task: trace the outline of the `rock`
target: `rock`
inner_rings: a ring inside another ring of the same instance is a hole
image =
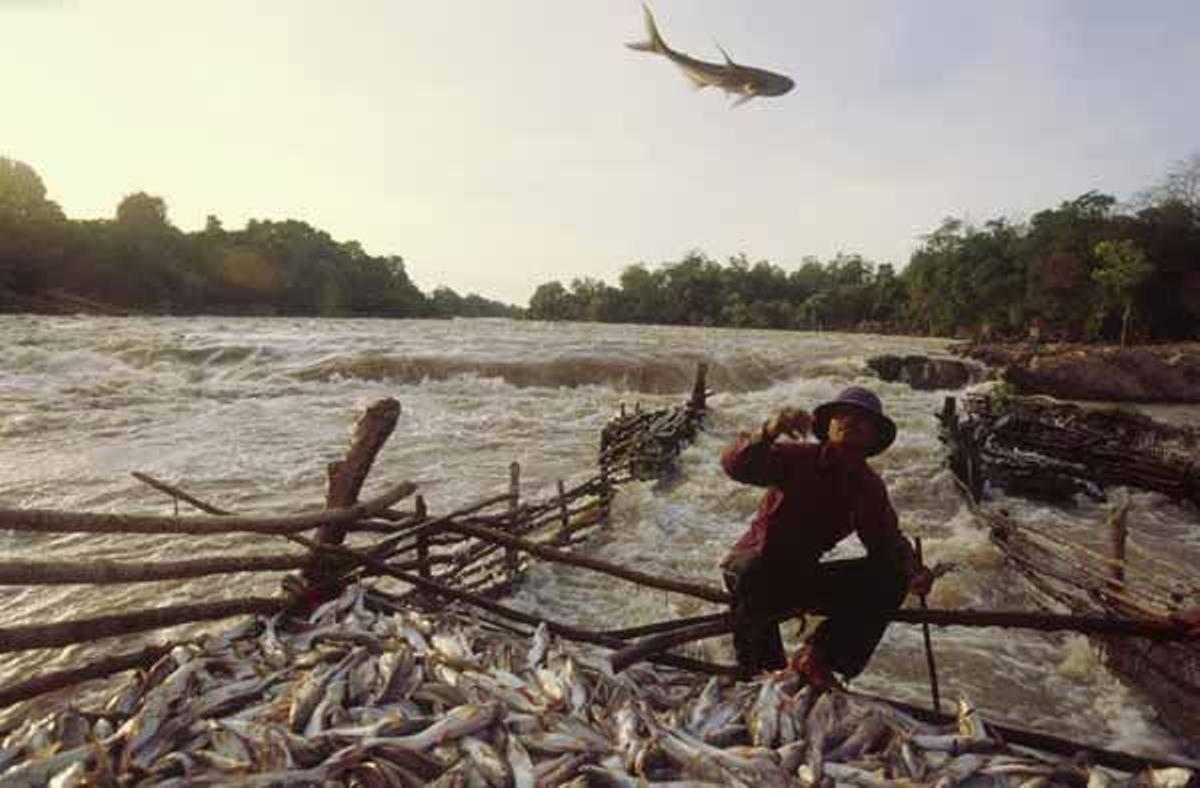
[[[1147,345],[1121,348],[1113,346],[1058,344],[1039,346],[1025,344],[1004,346],[998,345],[968,346],[955,351],[1000,368],[1000,377],[1022,394],[1047,394],[1058,399],[1150,403],[1200,403],[1200,343],[1174,343],[1163,345]]]
[[[978,365],[955,359],[930,357],[918,355],[897,356],[892,354],[869,358],[867,364],[882,380],[890,382],[903,382],[918,390],[957,389],[986,378],[986,371]]]

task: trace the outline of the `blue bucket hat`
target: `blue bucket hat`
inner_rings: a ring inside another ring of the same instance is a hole
[[[876,443],[867,452],[867,456],[874,456],[886,450],[894,441],[897,429],[895,423],[884,414],[880,398],[868,389],[860,386],[852,386],[845,389],[833,400],[822,404],[814,410],[813,432],[821,442],[827,441],[830,419],[835,411],[844,408],[852,408],[870,415],[875,423],[877,438]]]

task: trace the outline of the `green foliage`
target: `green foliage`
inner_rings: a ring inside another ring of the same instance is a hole
[[[1114,241],[1106,240],[1098,243],[1095,248],[1095,254],[1102,264],[1093,270],[1091,276],[1094,281],[1101,286],[1104,296],[1102,305],[1118,305],[1122,311],[1121,322],[1120,345],[1124,347],[1127,337],[1128,325],[1138,287],[1154,273],[1154,266],[1148,262],[1142,250],[1131,240]]]
[[[401,256],[369,256],[356,241],[339,242],[303,221],[249,221],[243,230],[227,230],[216,216],[209,215],[202,231],[185,234],[170,223],[165,200],[141,191],[122,198],[112,220],[71,222],[65,219],[57,205],[47,199],[45,186],[32,167],[0,157],[0,309],[53,303],[53,295],[64,294],[130,310],[172,313],[224,313],[410,317],[517,316],[521,310],[471,294],[463,298],[449,288],[440,288],[428,299],[409,279]]]

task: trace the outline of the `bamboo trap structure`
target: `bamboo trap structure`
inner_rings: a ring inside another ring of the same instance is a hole
[[[506,606],[496,599],[516,587],[533,559],[600,573],[624,581],[717,604],[727,604],[731,597],[719,587],[641,572],[572,551],[608,521],[611,501],[619,484],[669,476],[684,445],[693,439],[705,416],[705,368],[701,364],[691,398],[681,407],[619,414],[602,431],[597,474],[569,488],[560,479],[555,495],[531,501],[521,497],[519,464],[510,465],[508,491],[433,517],[413,484],[404,482],[363,503],[357,500],[376,455],[394,429],[400,410],[394,399],[372,404],[359,420],[346,457],[329,465],[326,499],[320,511],[270,517],[239,516],[146,474],[135,474],[139,480],[206,513],[209,517],[139,517],[81,513],[0,511],[0,527],[32,522],[31,531],[160,532],[200,535],[236,533],[279,535],[306,551],[268,556],[228,556],[151,564],[91,562],[87,567],[60,562],[0,562],[0,581],[24,584],[149,582],[229,573],[301,570],[283,577],[283,595],[163,608],[49,624],[0,629],[0,652],[53,646],[248,613],[269,615],[300,608],[302,613],[337,594],[348,583],[372,577],[400,584],[399,590],[372,584],[364,588],[363,603],[380,610],[406,611],[416,607],[440,608],[448,601],[469,607],[482,622],[526,635],[541,623],[559,637],[609,648],[616,670],[641,659],[703,675],[736,676],[738,668],[668,652],[671,647],[730,631],[728,612],[607,631],[593,631]],[[1167,641],[1179,634],[1153,622],[1117,622],[1070,617],[971,611],[900,610],[892,620],[948,626],[1018,626],[1046,630],[1107,631]],[[148,667],[174,644],[161,644],[29,678],[0,689],[0,707],[123,671]],[[1077,752],[1088,747],[1062,740],[1047,744],[1042,734],[1027,734],[1047,751]],[[347,537],[383,534],[364,545],[346,545]],[[412,511],[396,510],[395,505],[408,497],[414,501]],[[1013,742],[1026,733],[1006,728]]]
[[[974,393],[965,398],[964,418],[960,421],[954,398],[948,398],[940,416],[943,433],[953,432],[978,465],[978,473],[1010,494],[1048,501],[1063,501],[1080,492],[1104,501],[1106,486],[1131,485],[1200,506],[1200,464],[1197,460],[1200,438],[1195,430],[1163,424],[1138,413],[1116,408],[1090,409],[1041,397],[1006,397]],[[976,499],[981,491],[972,489]]]
[[[712,602],[726,602],[724,591],[699,584],[653,576],[573,553],[593,529],[607,523],[616,485],[667,473],[685,443],[693,439],[705,414],[705,366],[701,363],[690,399],[680,407],[640,414],[634,422],[620,415],[606,426],[596,474],[569,487],[560,479],[555,494],[539,500],[522,500],[519,464],[510,464],[508,491],[433,517],[412,482],[402,482],[363,502],[358,499],[376,456],[394,430],[401,409],[396,399],[383,399],[369,406],[357,421],[352,442],[342,458],[328,465],[324,508],[292,514],[255,516],[234,513],[143,472],[133,473],[136,479],[205,515],[156,516],[0,508],[0,528],[36,533],[166,533],[201,537],[234,534],[284,536],[307,550],[265,555],[227,555],[162,562],[78,561],[0,561],[0,585],[34,586],[64,584],[104,585],[188,579],[242,572],[284,572],[281,595],[184,604],[43,624],[0,627],[0,653],[61,646],[245,614],[267,615],[310,607],[337,594],[346,583],[370,577],[402,581],[405,587],[388,604],[435,607],[450,599],[526,625],[540,620],[492,601],[517,587],[532,558],[596,571],[649,587],[686,594]],[[151,645],[139,652],[110,656],[79,667],[59,670],[0,689],[0,707],[83,681],[142,666],[162,647]],[[555,623],[559,635],[617,648],[627,645],[623,639]],[[657,660],[686,669],[718,674],[732,674],[733,668],[666,654]],[[374,535],[373,543],[357,550],[343,544],[348,537]],[[409,497],[414,503],[411,512],[394,508]]]
[[[1070,536],[1050,526],[1023,522],[987,499],[992,485],[1014,494],[1030,494],[1022,479],[1041,477],[1031,497],[1044,498],[1047,491],[1070,496],[1084,487],[1121,484],[1139,487],[1197,502],[1196,460],[1161,443],[1165,435],[1177,445],[1194,446],[1195,435],[1119,411],[1088,415],[1075,406],[1023,398],[999,404],[977,395],[968,398],[967,419],[959,420],[954,399],[948,397],[940,415],[940,438],[947,448],[947,461],[973,517],[987,529],[991,542],[1001,550],[1008,566],[1026,581],[1038,604],[1049,610],[1065,610],[1074,615],[1123,622],[1135,621],[1167,623],[1171,615],[1200,601],[1200,574],[1190,567],[1145,554],[1129,538],[1128,501],[1116,502],[1091,534]],[[1143,691],[1166,728],[1187,739],[1200,740],[1200,642],[1123,638],[1112,632],[1090,631],[1109,668]],[[1107,552],[1097,545],[1107,542]],[[1111,424],[1112,435],[1103,432]]]

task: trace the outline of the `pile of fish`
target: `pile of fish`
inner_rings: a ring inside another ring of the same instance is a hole
[[[509,786],[772,785],[1107,785],[1140,784],[1186,785],[1195,776],[1182,768],[1124,777],[1066,760],[1047,759],[1006,747],[966,703],[961,703],[956,727],[923,724],[882,703],[839,690],[816,695],[790,672],[767,674],[751,683],[699,678],[679,671],[636,666],[614,676],[602,651],[574,647],[551,637],[543,626],[526,638],[450,610],[431,615],[392,608],[359,585],[300,621],[278,617],[253,619],[191,645],[177,647],[151,668],[128,677],[95,711],[69,708],[23,722],[0,746],[0,785],[209,785]]]

